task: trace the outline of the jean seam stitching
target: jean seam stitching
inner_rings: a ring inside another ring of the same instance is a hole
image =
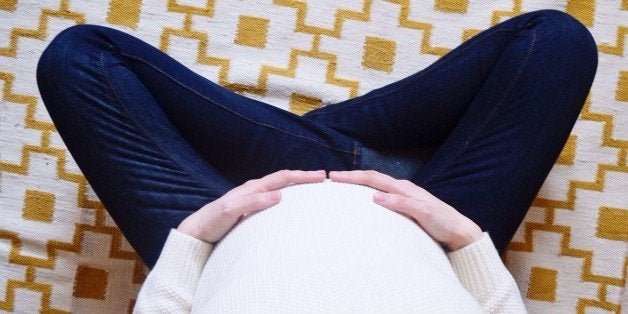
[[[471,135],[467,139],[462,147],[454,154],[436,171],[429,177],[424,181],[424,184],[432,180],[436,176],[442,172],[446,166],[447,166],[458,156],[467,148],[468,144],[471,140],[475,139],[478,134],[483,131],[487,124],[493,117],[498,108],[503,104],[505,100],[509,95],[511,90],[514,85],[518,80],[521,75],[534,48],[536,39],[536,29],[532,27],[532,38],[530,42],[530,46],[526,55],[515,76],[511,82],[506,92],[499,102],[495,105],[482,125]]]
[[[139,57],[120,52],[121,55],[140,61],[145,64],[149,66],[162,74],[167,77],[174,82],[200,97],[223,109],[228,111],[237,116],[243,119],[253,123],[257,125],[265,127],[293,137],[305,140],[316,143],[326,148],[347,153],[353,153],[350,151],[333,147],[330,146],[313,139],[306,137],[293,134],[289,132],[269,125],[264,123],[261,123],[242,115],[224,106],[223,106],[213,99],[200,93],[181,82],[175,79],[159,68],[153,65],[149,62]]]
[[[187,171],[183,170],[185,169],[182,164],[174,159],[161,148],[147,133],[141,126],[137,121],[128,111],[124,103],[118,95],[114,88],[112,87],[110,79],[106,72],[104,62],[104,54],[108,51],[102,51],[99,56],[99,64],[101,68],[101,75],[105,78],[107,87],[121,106],[125,113],[135,124],[144,137],[148,139],[161,153],[162,155],[166,157],[180,168],[179,171],[197,182],[202,179],[194,176]]]
[[[371,97],[357,101],[358,102],[351,103],[336,109],[332,111],[320,112],[312,112],[312,116],[329,114],[341,110],[345,109],[348,107],[364,103],[366,101],[389,95],[401,89],[414,82],[425,75],[431,72],[436,66],[429,67],[429,66],[424,72],[412,79],[408,81],[404,84],[392,90],[380,95],[374,95]],[[467,47],[456,52],[455,54],[444,57],[436,61],[441,63],[459,55],[472,47],[489,36],[497,33],[503,31],[512,31],[513,29],[509,28],[507,29],[497,29],[487,33],[487,34],[480,38],[475,42]]]

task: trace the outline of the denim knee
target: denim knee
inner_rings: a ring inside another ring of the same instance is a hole
[[[598,50],[593,36],[584,24],[569,14],[565,12],[553,9],[545,9],[532,12],[540,19],[541,24],[537,31],[544,32],[546,36],[550,36],[556,49],[570,52],[573,56],[573,62],[584,68],[593,69],[593,71],[587,71],[594,73],[597,67],[598,59]]]
[[[104,36],[100,36],[102,26],[87,24],[80,24],[65,29],[55,36],[39,57],[36,69],[36,80],[39,91],[46,107],[49,112],[59,110],[54,106],[62,106],[66,107],[81,103],[68,100],[67,93],[76,92],[75,95],[80,94],[80,90],[87,85],[100,85],[100,63],[99,59],[102,51],[109,47]],[[76,105],[73,110],[84,110],[83,106]],[[62,98],[67,101],[52,101]]]
[[[545,9],[526,13],[530,17],[520,26],[530,36],[534,39],[530,51],[538,53],[542,61],[538,64],[541,68],[537,70],[536,75],[544,75],[547,71],[551,71],[559,89],[558,93],[574,98],[574,101],[555,102],[550,105],[554,106],[561,104],[567,107],[555,108],[560,111],[574,113],[580,111],[594,79],[597,70],[598,60],[598,53],[595,41],[591,33],[582,23],[572,16],[562,11],[551,9]],[[551,104],[542,104],[546,107]]]
[[[103,26],[88,24],[78,24],[65,29],[56,35],[42,53],[38,61],[36,71],[37,81],[48,78],[54,81],[63,78],[70,78],[76,73],[72,73],[73,69],[77,69],[76,65],[84,64],[91,61],[95,58],[94,53],[99,48],[106,49],[108,45],[103,45],[102,36],[98,36],[102,32]]]

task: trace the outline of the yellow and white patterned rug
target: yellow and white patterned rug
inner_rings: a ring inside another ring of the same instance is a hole
[[[261,0],[254,1],[216,0],[0,0],[0,310],[19,312],[124,312],[130,309],[147,271],[104,209],[69,154],[54,127],[39,96],[35,80],[35,69],[39,55],[57,32],[77,23],[102,24],[128,32],[168,53],[202,75],[230,89],[300,114],[317,107],[357,96],[418,71],[476,33],[507,18],[536,9],[551,8],[569,12],[590,29],[600,52],[597,76],[585,106],[567,144],[503,258],[516,279],[529,311],[535,313],[619,313],[628,311],[626,284],[628,237],[628,40],[628,0],[509,0],[487,1],[447,0],[355,0],[335,1]]]

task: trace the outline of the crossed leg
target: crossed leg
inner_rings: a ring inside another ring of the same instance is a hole
[[[490,233],[501,251],[514,232],[565,142],[590,86],[597,63],[595,46],[585,27],[562,12],[547,10],[522,15],[495,26],[470,39],[424,70],[359,97],[313,111],[302,117],[227,90],[193,72],[161,51],[130,35],[104,26],[76,25],[58,34],[41,56],[37,70],[37,82],[45,105],[59,133],[83,174],[133,247],[150,268],[155,264],[169,230],[194,211],[245,181],[282,169],[363,170],[362,147],[379,150],[439,147],[412,180],[466,215]]]

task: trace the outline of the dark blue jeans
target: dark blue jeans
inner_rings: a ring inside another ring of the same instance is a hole
[[[57,35],[43,53],[37,66],[37,83],[45,105],[66,146],[99,198],[132,246],[150,268],[155,264],[169,231],[191,213],[249,179],[257,178],[281,169],[326,170],[374,169],[415,183],[455,208],[490,233],[499,251],[503,251],[521,222],[563,147],[585,101],[597,68],[597,52],[595,42],[586,28],[571,16],[557,10],[540,10],[519,15],[479,33],[419,72],[355,98],[322,107],[301,116],[230,91],[193,72],[161,51],[130,35],[104,26],[79,25],[68,28]]]

